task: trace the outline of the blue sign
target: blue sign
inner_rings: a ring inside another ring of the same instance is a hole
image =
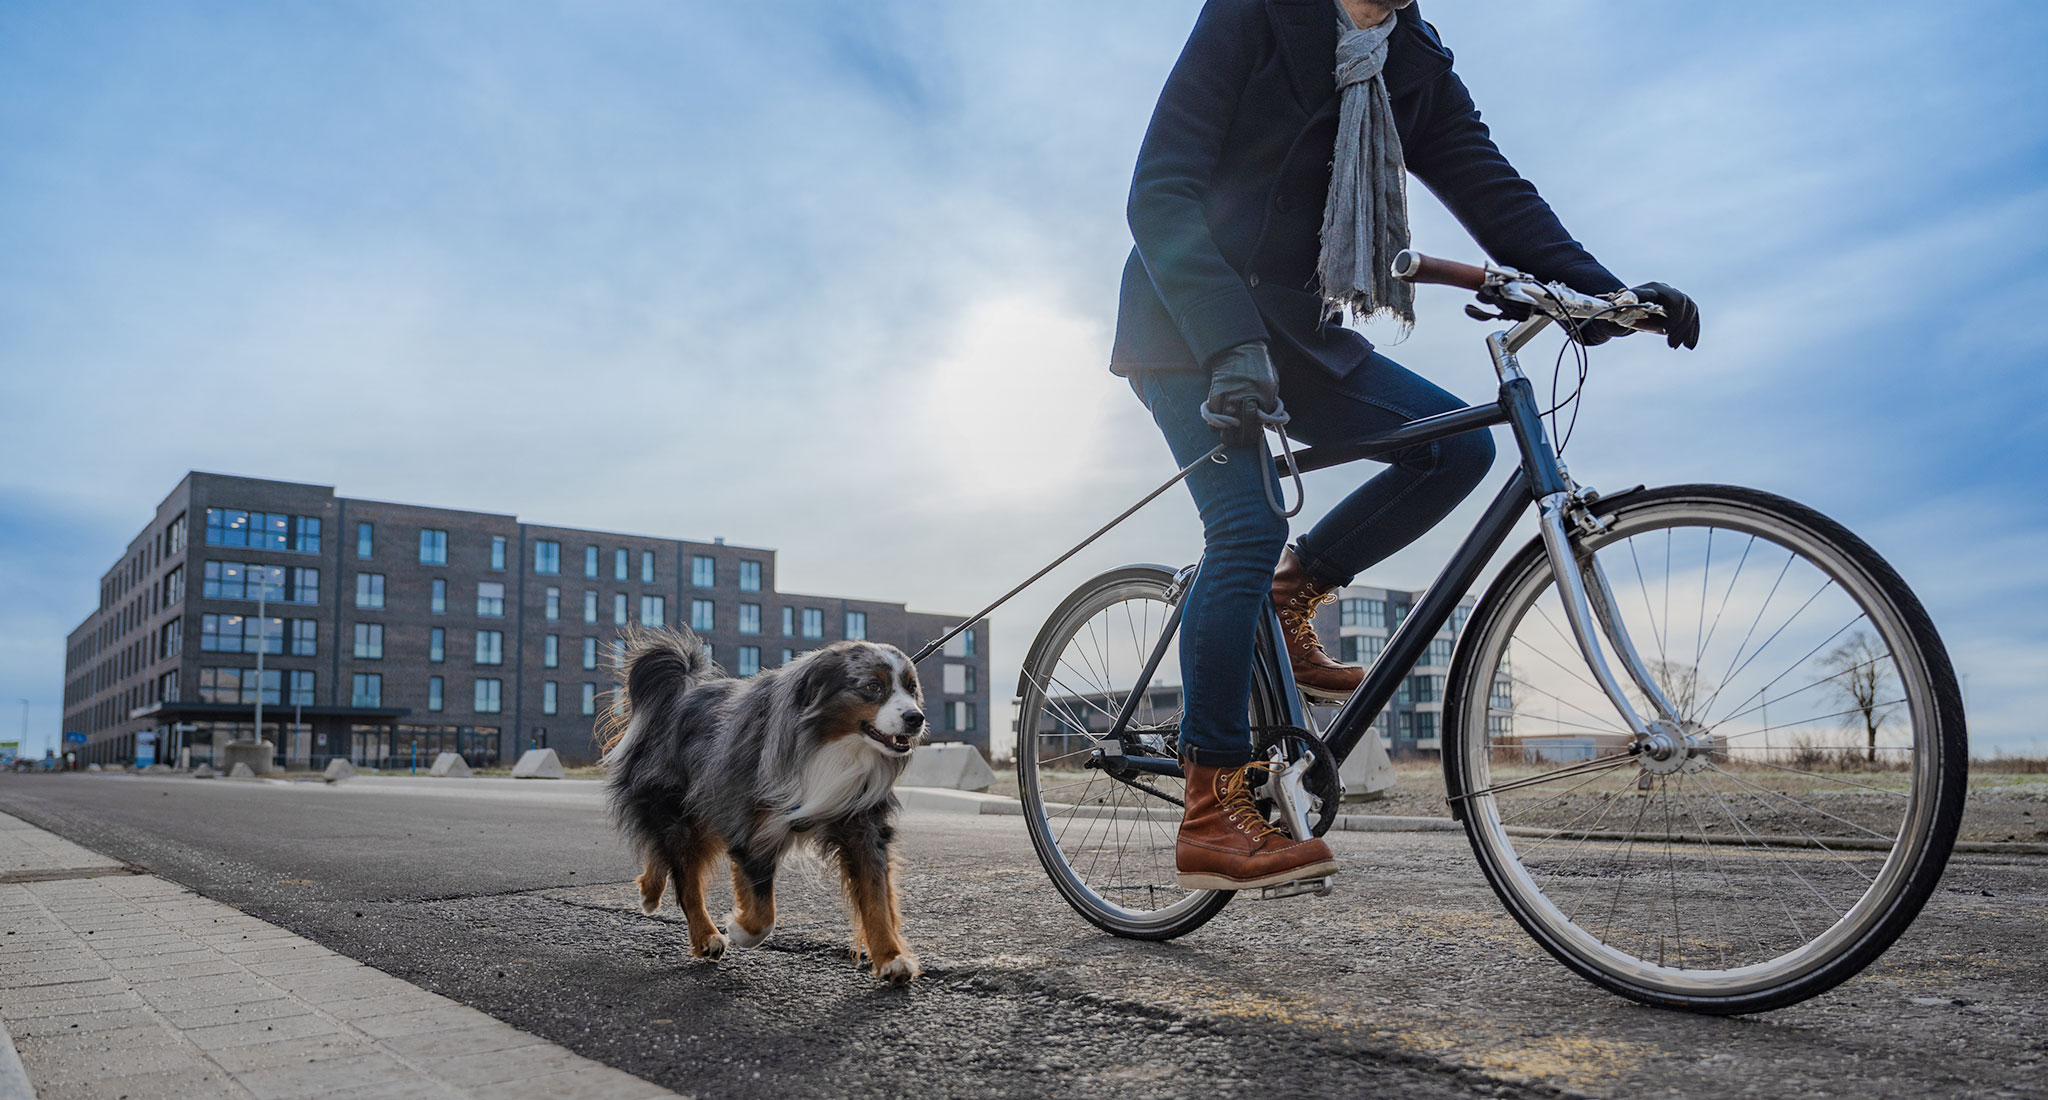
[[[64,734],[64,742],[68,744],[84,744],[88,741],[85,733],[76,731],[66,731]]]

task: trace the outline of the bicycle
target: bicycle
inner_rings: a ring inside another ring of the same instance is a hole
[[[1455,641],[1440,737],[1446,796],[1490,885],[1516,921],[1553,957],[1599,986],[1638,1001],[1717,1015],[1761,1011],[1808,999],[1851,977],[1890,946],[1917,915],[1943,871],[1961,820],[1968,755],[1960,691],[1939,635],[1911,590],[1871,547],[1819,512],[1767,492],[1719,485],[1682,485],[1603,496],[1574,482],[1545,431],[1543,410],[1516,354],[1548,326],[1600,319],[1655,332],[1662,312],[1627,295],[1596,299],[1501,267],[1475,267],[1403,252],[1399,277],[1469,289],[1516,324],[1486,337],[1499,400],[1423,419],[1357,444],[1309,449],[1273,460],[1282,477],[1382,456],[1465,431],[1510,425],[1521,461],[1462,544],[1371,665],[1361,688],[1320,728],[1295,686],[1273,614],[1258,628],[1250,718],[1275,766],[1260,793],[1270,819],[1298,838],[1328,830],[1342,801],[1337,771],[1531,506],[1541,528],[1493,580]],[[1180,604],[1199,566],[1126,565],[1087,581],[1057,608],[1034,640],[1020,674],[1017,767],[1027,829],[1054,886],[1083,917],[1116,936],[1163,941],[1196,930],[1230,902],[1233,893],[1176,886],[1172,847],[1180,813],[1176,639]]]

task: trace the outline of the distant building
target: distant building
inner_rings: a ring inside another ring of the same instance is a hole
[[[427,765],[439,751],[459,751],[476,767],[507,762],[529,747],[554,747],[568,763],[594,761],[593,727],[613,688],[612,657],[624,624],[689,625],[708,641],[714,660],[746,676],[843,637],[888,642],[912,652],[959,621],[957,617],[907,611],[903,604],[779,592],[773,550],[530,524],[514,516],[341,498],[330,487],[193,472],[185,476],[101,581],[97,608],[67,639],[63,728],[87,734],[81,763],[132,761],[140,735],[153,735],[159,761],[210,761],[216,745],[252,738],[255,701],[263,700],[263,732],[284,765],[320,767],[337,756],[371,767]],[[969,742],[987,753],[989,736],[988,630],[985,619],[920,666],[933,740]]]
[[[1445,688],[1455,645],[1477,600],[1466,596],[1436,635],[1374,724],[1391,756],[1441,752]],[[1334,656],[1347,663],[1369,667],[1424,593],[1363,586],[1348,586],[1339,591],[1339,599],[1319,610],[1316,623],[1319,636]],[[1125,696],[1101,694],[1056,697],[1038,719],[1041,738],[1066,732],[1070,739],[1039,742],[1041,760],[1085,752],[1090,748],[1086,735],[1106,733]],[[1182,704],[1177,670],[1166,670],[1172,683],[1155,685],[1141,709],[1140,723],[1178,714]],[[1505,711],[1510,684],[1496,683],[1496,702],[1504,713],[1489,717],[1490,728],[1499,735],[1509,733]],[[1314,706],[1313,715],[1324,729],[1337,712],[1337,706]]]

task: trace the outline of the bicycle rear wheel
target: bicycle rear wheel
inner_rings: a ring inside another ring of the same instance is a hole
[[[1867,545],[1819,513],[1766,493],[1720,486],[1677,486],[1599,501],[1593,509],[1608,529],[1572,540],[1606,572],[1620,618],[1657,686],[1681,715],[1683,749],[1662,759],[1635,741],[1589,671],[1566,622],[1547,555],[1532,543],[1498,577],[1460,640],[1447,696],[1446,784],[1486,876],[1517,921],[1568,967],[1607,989],[1644,1002],[1718,1014],[1766,1010],[1808,998],[1844,981],[1882,953],[1915,918],[1945,867],[1963,809],[1967,754],[1960,697],[1945,650],[1924,609],[1896,573]],[[1639,715],[1657,718],[1650,701],[1631,685]]]
[[[1176,882],[1174,850],[1185,784],[1179,777],[1145,774],[1120,778],[1101,767],[1091,737],[1106,733],[1128,699],[1138,694],[1124,751],[1164,761],[1177,759],[1181,698],[1177,641],[1171,644],[1148,682],[1139,681],[1180,596],[1172,569],[1141,564],[1113,570],[1086,582],[1053,613],[1028,652],[1020,680],[1017,769],[1024,816],[1034,848],[1057,890],[1085,919],[1118,936],[1156,940],[1172,939],[1202,926],[1231,899],[1233,892],[1182,889]],[[1270,676],[1255,673],[1251,720],[1269,725],[1280,710]]]

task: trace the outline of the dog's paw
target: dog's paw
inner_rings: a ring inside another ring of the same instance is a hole
[[[728,914],[726,920],[727,931],[726,936],[732,947],[744,949],[754,947],[767,939],[773,930],[773,923],[769,924],[757,933],[749,932],[741,923],[737,910]]]
[[[658,896],[650,900],[644,896],[639,906],[644,915],[654,915],[658,912],[660,904],[660,900]]]
[[[894,986],[903,986],[919,977],[922,973],[919,961],[914,955],[903,954],[875,967],[876,977]]]
[[[702,945],[694,949],[694,954],[709,960],[717,960],[721,958],[727,949],[727,939],[723,934],[714,933],[706,939]]]

